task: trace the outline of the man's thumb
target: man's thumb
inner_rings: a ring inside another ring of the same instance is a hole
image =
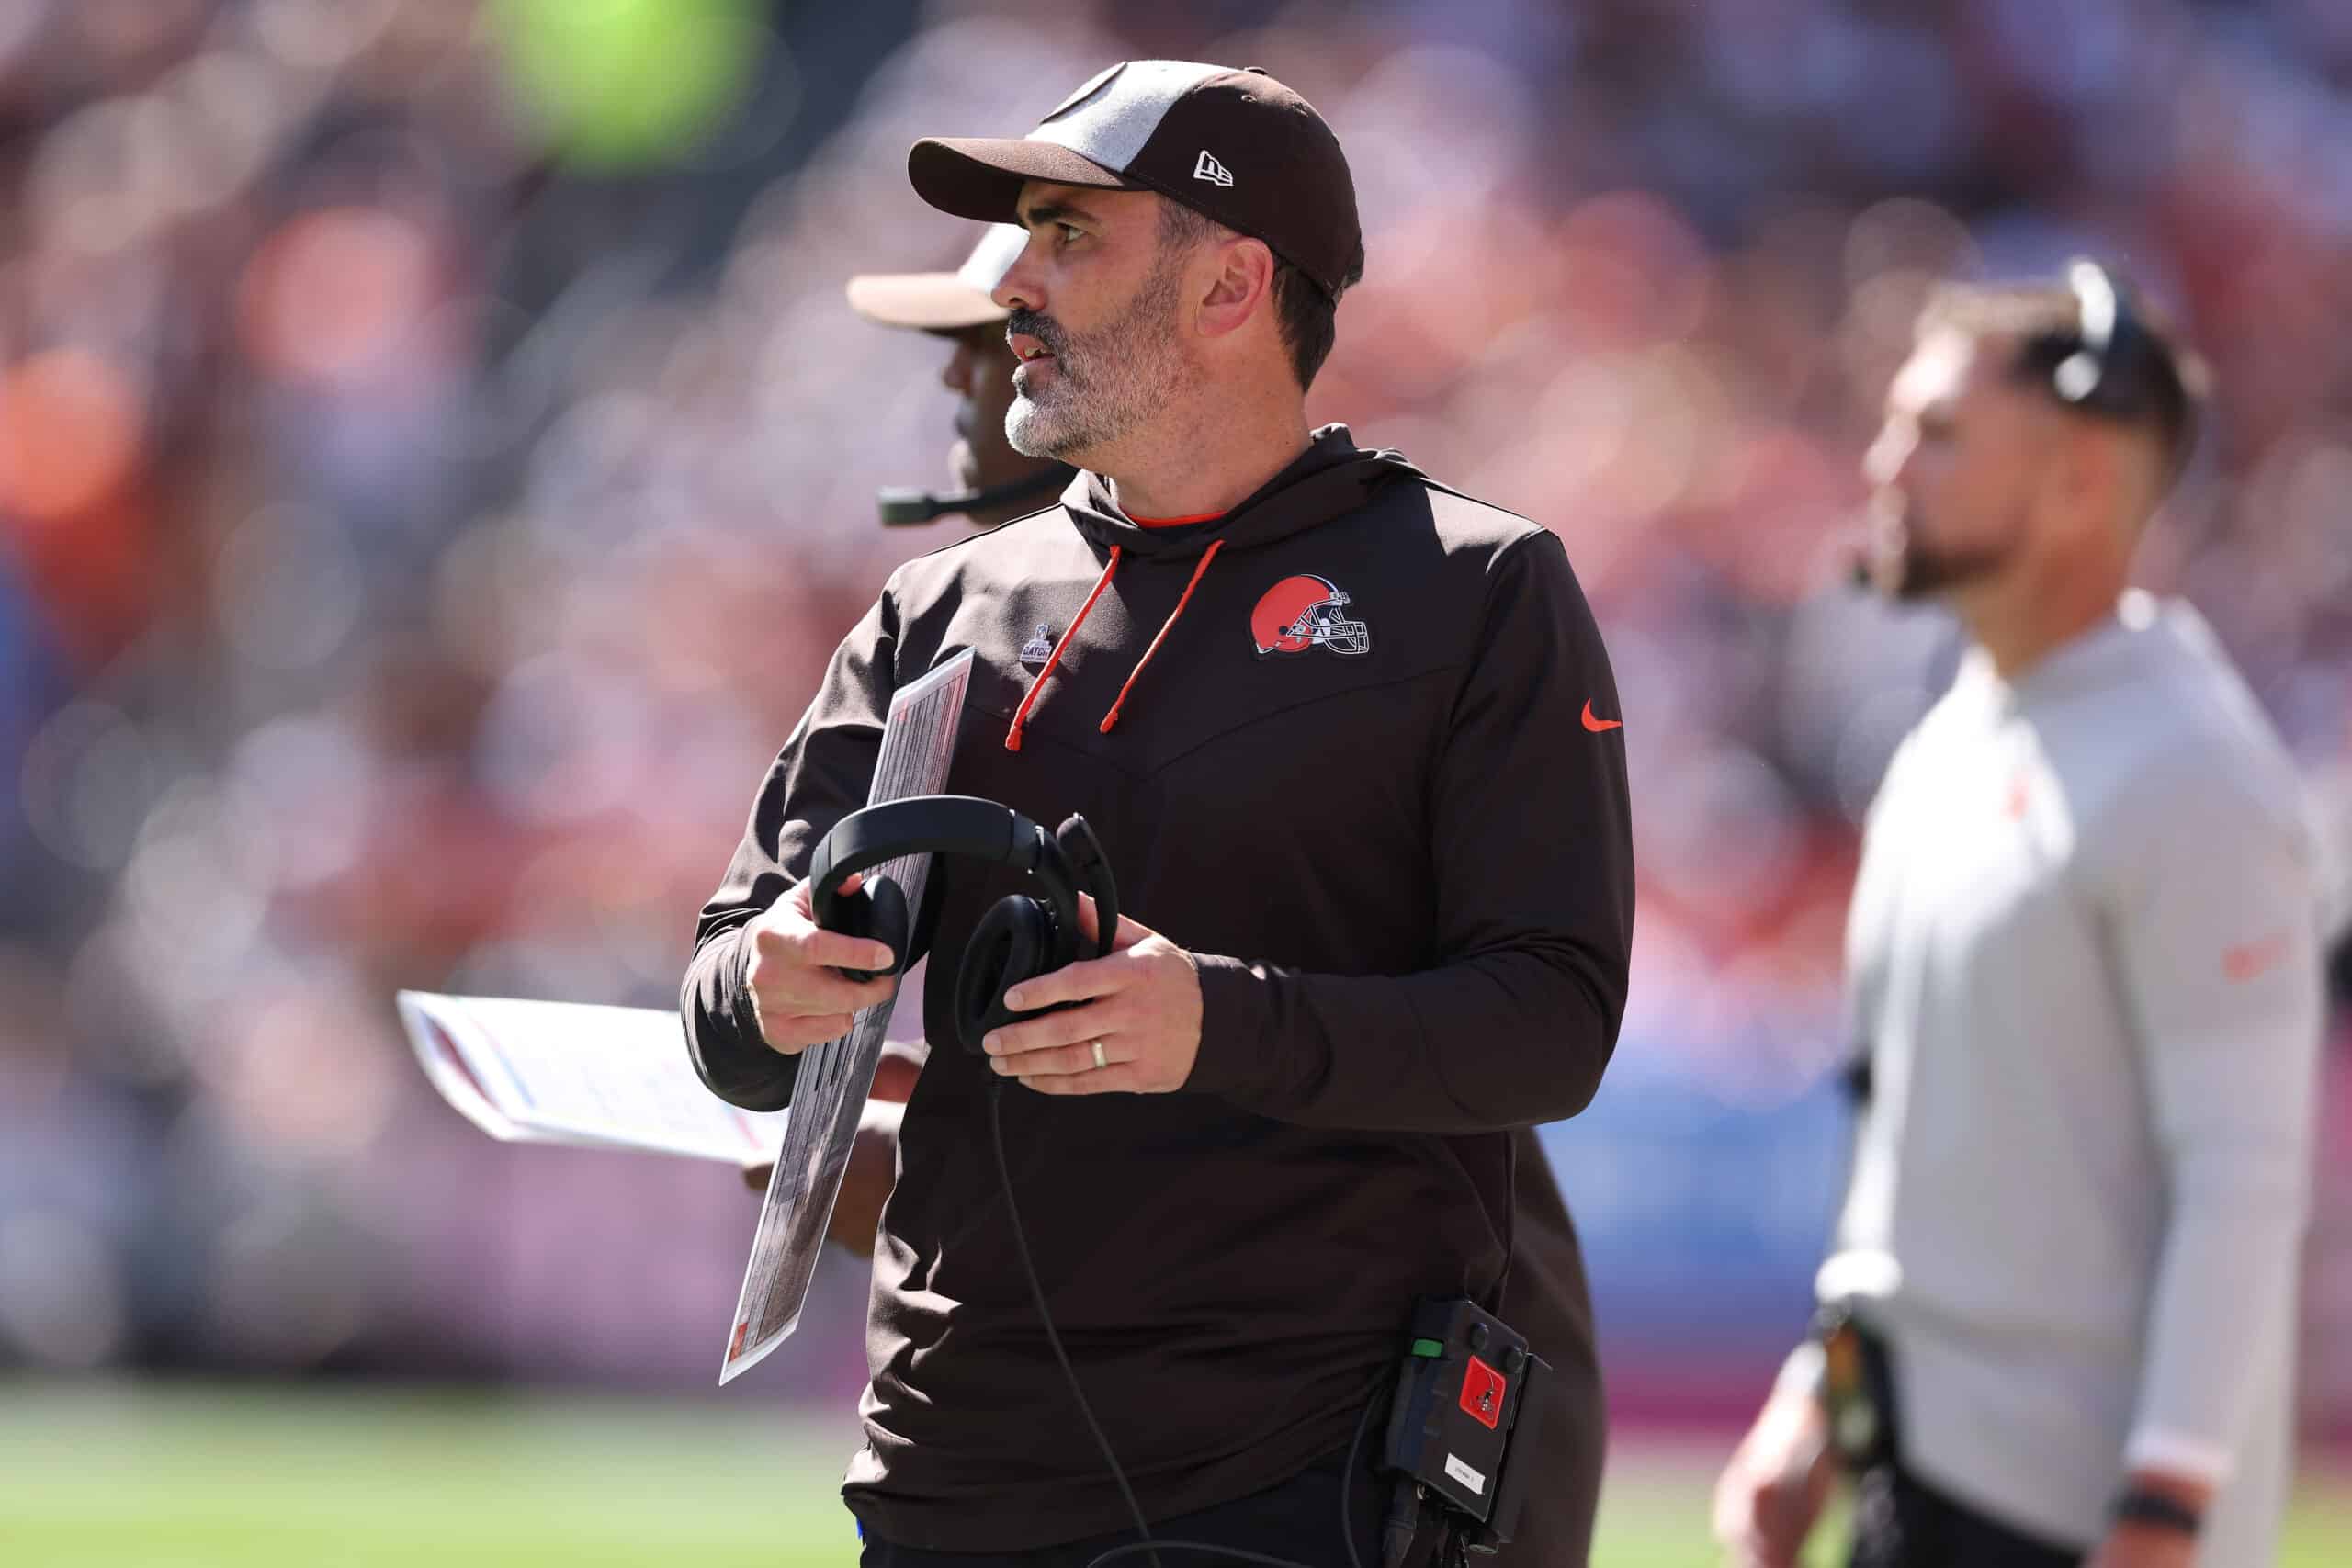
[[[1122,913],[1112,946],[1114,952],[1132,947],[1155,932]],[[1080,893],[1079,897],[1079,927],[1081,939],[1090,943],[1098,939],[1099,919],[1094,901],[1090,895]]]
[[[801,912],[813,917],[813,891],[809,879],[805,878],[793,888],[793,895]],[[854,873],[838,882],[835,891],[842,897],[854,893],[863,885],[863,874]]]

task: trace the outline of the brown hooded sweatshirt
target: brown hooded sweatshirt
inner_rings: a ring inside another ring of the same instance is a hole
[[[746,1108],[789,1104],[797,1064],[762,1043],[746,984],[741,929],[804,875],[817,840],[865,797],[891,692],[967,646],[978,653],[946,788],[1001,802],[1046,826],[1081,811],[1102,838],[1126,912],[1196,954],[1204,1005],[1199,1055],[1181,1093],[1049,1098],[1008,1085],[1001,1108],[1014,1190],[1057,1327],[1147,1513],[1167,1517],[1266,1488],[1348,1443],[1365,1399],[1397,1360],[1414,1298],[1464,1293],[1493,1303],[1510,1245],[1514,1134],[1583,1109],[1610,1059],[1624,1000],[1634,885],[1619,707],[1602,641],[1555,535],[1434,483],[1393,451],[1364,451],[1335,425],[1257,493],[1216,521],[1146,530],[1120,513],[1101,477],[1080,473],[1057,505],[903,565],[834,656],[819,693],[769,773],[725,880],[703,912],[682,1004],[695,1064],[712,1090]],[[865,1434],[843,1490],[854,1513],[889,1541],[935,1549],[1023,1551],[1116,1529],[1127,1517],[1049,1349],[1017,1259],[987,1130],[988,1066],[958,1048],[946,983],[928,987],[929,1060],[904,1113],[899,1171],[876,1248]],[[1018,875],[942,856],[921,927],[950,976],[970,930]],[[1589,1367],[1589,1334],[1550,1356]]]

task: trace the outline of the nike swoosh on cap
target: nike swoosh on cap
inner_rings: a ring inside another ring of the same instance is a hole
[[[1584,728],[1590,732],[1600,733],[1623,728],[1622,720],[1600,720],[1594,716],[1589,698],[1583,706],[1581,717]]]

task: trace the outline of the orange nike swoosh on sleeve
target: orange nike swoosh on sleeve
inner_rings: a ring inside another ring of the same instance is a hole
[[[1623,721],[1599,719],[1593,714],[1589,698],[1582,710],[1582,722],[1585,728],[1596,734],[1623,728]]]

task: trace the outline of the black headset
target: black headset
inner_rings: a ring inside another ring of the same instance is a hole
[[[2108,267],[2084,257],[2070,263],[2066,278],[2076,305],[2077,327],[2071,348],[2050,370],[2051,385],[2059,398],[2072,406],[2117,417],[2137,417],[2148,412],[2151,365],[2146,362],[2156,354],[2156,346],[2133,308],[2132,292]]]
[[[2047,376],[2052,392],[2069,407],[2120,422],[2153,421],[2163,434],[2174,478],[2186,464],[2197,436],[2198,409],[2188,372],[2137,305],[2134,291],[2121,276],[2096,261],[2079,257],[2069,265],[2066,279],[2075,305],[2075,331],[2040,338],[2026,345],[2026,363]]]
[[[973,931],[957,968],[953,1004],[959,1038],[967,1049],[978,1053],[982,1037],[995,1027],[1056,1009],[1015,1010],[1004,1005],[1004,991],[1026,979],[1064,967],[1080,957],[1078,895],[1081,889],[1093,898],[1099,925],[1092,957],[1109,954],[1118,922],[1118,897],[1108,861],[1095,834],[1081,816],[1072,815],[1052,835],[1007,806],[971,796],[941,795],[908,797],[863,808],[842,818],[817,846],[809,873],[813,914],[820,928],[885,943],[895,954],[890,969],[841,972],[859,981],[898,972],[907,963],[914,919],[902,889],[890,877],[869,877],[854,894],[838,893],[841,881],[906,855],[928,852],[961,856],[1026,872],[1037,884],[1040,895],[1007,894],[988,910]]]

